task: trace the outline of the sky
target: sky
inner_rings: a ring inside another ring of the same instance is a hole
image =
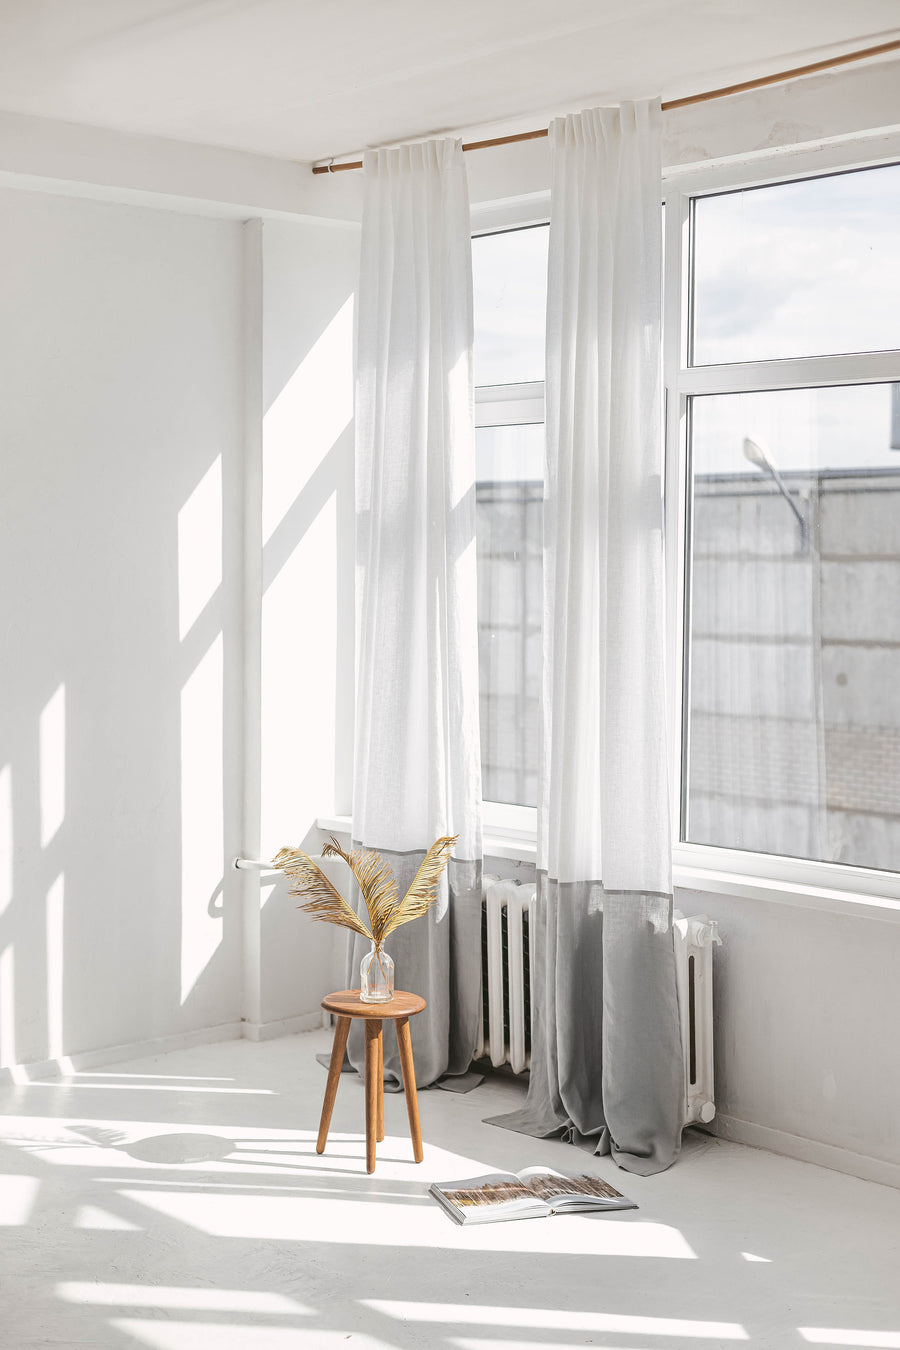
[[[762,360],[900,348],[900,166],[889,166],[701,198],[695,208],[694,361],[699,364]],[[762,445],[771,461],[788,472],[848,468],[900,468],[900,450],[891,448],[892,392],[890,384],[698,398],[694,402],[694,467],[700,473],[745,473],[752,469],[742,452],[745,436]],[[475,383],[480,385],[543,379],[548,226],[541,226],[473,239],[473,274],[475,298]]]

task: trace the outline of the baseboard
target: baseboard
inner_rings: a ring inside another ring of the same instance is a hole
[[[51,1060],[0,1067],[0,1084],[10,1083],[20,1085],[31,1083],[41,1079],[55,1078],[122,1061],[144,1058],[149,1056],[242,1037],[242,1023],[230,1022],[215,1027],[174,1034],[168,1036],[81,1052]]]
[[[764,1149],[774,1153],[881,1184],[900,1188],[900,1164],[856,1153],[850,1150],[797,1136],[787,1132],[718,1113],[715,1120],[703,1128],[722,1139]]]
[[[260,1023],[246,1021],[242,1023],[242,1035],[248,1040],[259,1042],[277,1038],[288,1035],[302,1033],[321,1029],[328,1024],[328,1015],[322,1012],[316,1012],[283,1019]]]

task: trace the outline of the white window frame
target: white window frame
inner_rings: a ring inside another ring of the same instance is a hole
[[[823,356],[690,367],[687,362],[689,322],[689,245],[691,199],[744,187],[753,187],[900,162],[900,136],[892,134],[712,166],[699,171],[669,174],[665,190],[664,378],[666,393],[666,543],[670,720],[673,869],[677,887],[900,921],[900,874],[852,865],[778,856],[681,842],[686,749],[683,740],[687,622],[688,541],[686,535],[688,482],[687,409],[691,395],[900,381],[900,350],[858,355]]]
[[[544,381],[527,382],[475,387],[475,428],[501,426],[542,424],[545,420]],[[537,808],[485,800],[481,803],[485,854],[494,857],[534,861],[537,826]],[[520,206],[517,212],[509,210],[488,216],[482,211],[472,238],[547,224],[547,215],[535,215],[533,202]]]

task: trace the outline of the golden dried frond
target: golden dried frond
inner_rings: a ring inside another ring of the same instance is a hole
[[[360,888],[368,913],[373,937],[376,943],[381,943],[389,930],[388,924],[398,904],[397,884],[391,867],[374,851],[362,849],[344,852],[333,837],[323,848],[323,854],[330,856],[341,856],[350,868]]]
[[[295,896],[306,897],[305,902],[298,907],[316,919],[350,929],[368,940],[372,940],[373,935],[355,912],[313,860],[303,850],[283,848],[272,862],[272,866],[283,871],[292,882],[290,893]]]
[[[425,914],[437,898],[438,884],[449,859],[452,846],[456,843],[458,836],[440,838],[432,845],[419,868],[413,881],[403,900],[396,906],[390,916],[384,934],[385,938],[401,925]]]

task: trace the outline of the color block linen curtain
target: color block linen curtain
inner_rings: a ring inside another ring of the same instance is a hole
[[[366,153],[364,160],[365,190],[359,299],[356,456],[358,672],[353,831],[354,845],[375,849],[393,866],[402,897],[430,845],[441,835],[459,835],[438,902],[427,917],[396,930],[386,945],[395,962],[397,987],[424,995],[428,1011],[410,1022],[419,1085],[468,1069],[476,1037],[480,976],[481,846],[476,594],[471,255],[467,182],[460,142],[440,140]],[[385,1076],[400,1081],[396,1045],[385,1037]],[[365,944],[356,938],[350,956],[350,985],[355,988]],[[350,1061],[362,1068],[362,1044],[350,1038]]]
[[[539,1136],[557,1135],[612,1156],[621,1167],[647,1175],[673,1163],[680,1145],[684,1089],[675,982],[667,776],[661,477],[660,293],[661,277],[660,105],[658,100],[577,114],[551,123],[552,177],[547,338],[547,458],[545,470],[542,765],[539,802],[537,967],[530,1086],[525,1108],[493,1122]]]

